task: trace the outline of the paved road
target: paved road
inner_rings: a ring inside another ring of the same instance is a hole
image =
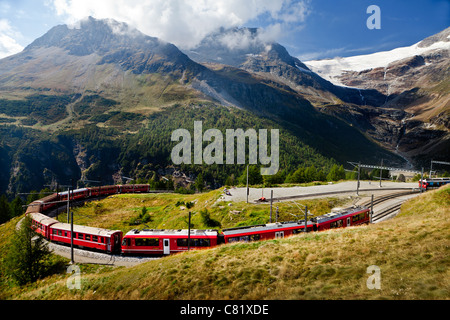
[[[269,188],[250,188],[249,195],[249,202],[252,203],[263,196],[269,200],[271,195],[271,190],[273,190],[273,198],[293,197],[298,196],[299,198],[304,197],[315,197],[312,195],[319,193],[346,192],[356,195],[356,181],[346,181],[341,183],[304,187],[291,187]],[[388,193],[393,191],[388,189],[396,188],[405,190],[409,189],[418,188],[418,182],[410,183],[382,182],[382,188],[379,187],[379,182],[371,181],[360,181],[359,195],[378,193]],[[225,195],[224,193],[222,200],[227,201],[239,202],[246,201],[246,187],[242,188],[233,188],[229,190],[232,195]],[[319,196],[324,197],[325,195]]]

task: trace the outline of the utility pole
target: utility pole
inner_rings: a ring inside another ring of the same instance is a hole
[[[71,212],[70,227],[71,225],[71,264],[74,264],[74,254],[73,241],[74,237],[73,226],[73,212]]]
[[[370,223],[373,223],[373,208],[374,196],[372,193],[371,198],[371,206],[370,219]]]
[[[361,162],[359,162],[358,165],[358,174],[357,189],[357,196],[359,196],[360,180],[360,174]]]
[[[383,159],[381,159],[380,174],[379,186],[381,189],[382,185],[382,171],[383,163]]]
[[[190,251],[190,241],[191,225],[191,212],[189,211],[188,227],[188,251]]]
[[[432,176],[432,172],[433,160],[431,160],[430,171],[429,176],[430,180]]]
[[[421,174],[421,178],[420,189],[420,193],[424,192],[423,191],[423,181],[424,169],[422,166]]]
[[[304,231],[306,234],[307,230],[307,211],[308,213],[307,209],[307,205],[305,205],[305,212],[304,227]]]
[[[273,190],[271,190],[271,194],[270,207],[270,218],[269,223],[272,223],[272,212],[273,196]]]
[[[70,223],[70,187],[68,188],[67,201],[67,223]]]
[[[249,182],[249,165],[247,165],[247,174],[246,181],[247,185],[246,190],[247,198],[247,202],[248,204],[249,190],[249,184],[248,186]]]

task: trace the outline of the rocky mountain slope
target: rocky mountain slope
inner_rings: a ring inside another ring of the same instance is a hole
[[[400,48],[387,52],[380,52],[365,56],[360,56],[330,60],[312,61],[306,63],[312,70],[339,85],[364,89],[375,89],[386,97],[381,105],[372,105],[367,102],[363,105],[349,107],[337,106],[326,108],[326,112],[340,117],[353,124],[369,134],[377,140],[387,144],[390,148],[398,150],[411,159],[435,159],[449,160],[450,154],[450,27],[426,39],[410,47]],[[366,101],[362,90],[362,100]]]
[[[367,102],[376,106],[385,100],[384,95],[370,88],[366,89],[345,88],[341,86],[337,86],[319,76],[297,58],[291,56],[286,49],[278,43],[266,40],[263,32],[254,28],[235,28],[226,30],[223,29],[206,37],[197,47],[185,52],[191,59],[200,63],[205,63],[210,66],[215,65],[217,69],[222,65],[232,66],[289,87],[314,105],[320,105],[339,102],[361,104],[361,90],[364,94]]]

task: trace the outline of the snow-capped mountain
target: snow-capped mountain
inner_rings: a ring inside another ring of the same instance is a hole
[[[379,52],[371,54],[343,58],[339,57],[333,59],[313,60],[304,62],[309,68],[324,78],[337,85],[346,85],[341,78],[343,74],[349,71],[359,72],[372,69],[381,68],[386,68],[391,64],[397,61],[421,55],[427,55],[433,52],[443,50],[450,51],[450,27],[441,32],[411,46],[398,48],[388,51]]]

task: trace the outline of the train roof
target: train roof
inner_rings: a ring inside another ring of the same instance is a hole
[[[257,232],[273,230],[275,231],[278,229],[295,228],[295,227],[299,228],[304,227],[304,220],[296,222],[289,221],[291,222],[286,222],[274,223],[258,225],[243,227],[223,229],[223,234],[227,236],[230,235],[240,234],[250,232]],[[309,220],[306,225],[309,226],[312,224]]]
[[[90,189],[86,188],[81,188],[79,189],[71,190],[71,194],[73,191],[73,193],[77,193],[87,191]],[[69,194],[68,193],[68,191],[65,191],[57,193],[61,196]]]
[[[126,234],[126,236],[140,236],[138,235],[147,236],[188,236],[188,229],[145,229],[141,230],[133,229]],[[195,229],[191,229],[190,232],[191,237],[198,236],[218,236],[218,230],[213,229],[203,230]]]
[[[29,214],[33,220],[43,225],[48,226],[58,223],[59,223],[58,221],[43,214],[34,212],[33,213],[29,213]]]
[[[318,224],[328,221],[343,217],[360,211],[367,210],[369,210],[367,208],[363,207],[353,207],[351,208],[337,208],[332,210],[332,212],[319,216],[315,218]]]
[[[450,178],[448,177],[444,177],[440,178],[427,178],[423,179],[424,182],[437,181],[450,181]],[[421,179],[420,181],[422,181]]]
[[[107,237],[113,235],[114,233],[121,232],[120,230],[111,230],[93,227],[83,226],[74,224],[73,227],[73,231],[77,233],[82,233],[94,235]],[[70,231],[71,229],[71,225],[67,223],[62,223],[58,222],[57,224],[52,225],[52,229],[56,229],[66,231]]]

